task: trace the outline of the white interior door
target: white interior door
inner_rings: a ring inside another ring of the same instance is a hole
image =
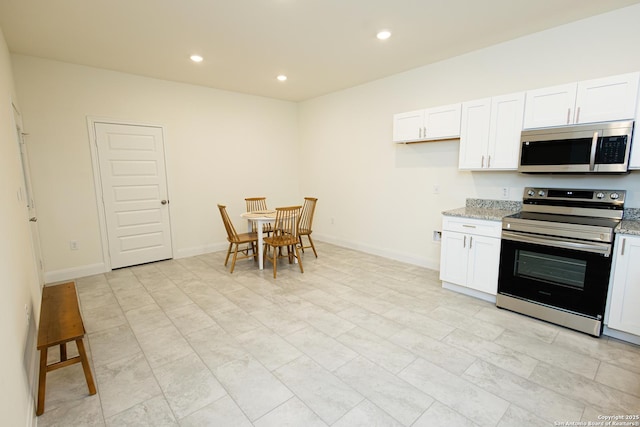
[[[37,223],[37,212],[31,184],[31,178],[30,165],[27,147],[24,138],[24,134],[22,130],[21,120],[14,106],[14,116],[16,127],[16,138],[19,145],[24,183],[23,190],[20,195],[26,203],[28,219],[30,222],[30,230],[32,247],[37,273],[39,285],[42,287],[44,284],[44,267],[42,258],[38,226]]]
[[[95,122],[95,131],[107,233],[109,255],[112,269],[172,258],[171,232],[165,166],[164,147],[162,127]]]

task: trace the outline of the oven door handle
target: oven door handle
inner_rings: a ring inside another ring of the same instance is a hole
[[[535,244],[566,249],[594,253],[603,255],[606,257],[610,256],[611,252],[611,245],[607,243],[599,243],[595,242],[591,243],[587,242],[580,242],[549,236],[535,236],[507,231],[502,230],[501,238],[507,240]]]
[[[593,134],[591,147],[590,154],[590,158],[589,171],[594,171],[595,167],[596,154],[598,139],[598,133],[596,130]]]

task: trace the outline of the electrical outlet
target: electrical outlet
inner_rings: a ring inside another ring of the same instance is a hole
[[[78,242],[76,241],[70,241],[70,249],[73,250],[78,250]]]
[[[432,188],[433,194],[440,194],[440,186],[438,184],[434,184]]]
[[[433,241],[436,242],[440,242],[442,238],[442,232],[437,230],[434,230],[433,233]]]
[[[502,187],[501,192],[501,197],[504,199],[508,199],[509,197],[509,188],[507,187]]]

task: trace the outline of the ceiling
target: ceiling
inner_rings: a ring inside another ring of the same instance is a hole
[[[528,34],[640,2],[634,0],[283,0],[0,0],[0,25],[11,52],[174,81],[285,100],[300,101],[364,83]],[[383,28],[392,31],[392,37],[385,41],[376,40],[375,34]],[[205,60],[197,65],[188,58],[194,53],[203,56]],[[286,83],[275,80],[280,73],[288,76]]]

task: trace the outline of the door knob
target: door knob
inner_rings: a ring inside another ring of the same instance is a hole
[[[168,200],[163,200],[162,199],[161,204],[164,205],[168,204]]]
[[[37,222],[37,217],[32,217],[28,220],[31,222]]]

